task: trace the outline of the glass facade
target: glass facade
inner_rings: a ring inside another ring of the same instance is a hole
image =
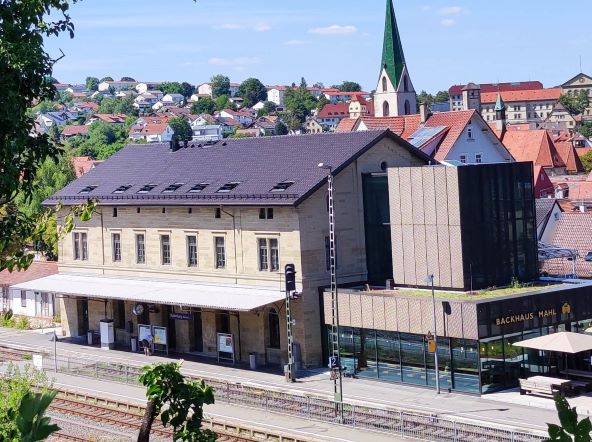
[[[435,378],[434,355],[428,352],[427,341],[423,335],[346,327],[340,327],[340,343],[341,363],[348,375],[423,386],[435,386]],[[439,379],[441,388],[470,393],[479,394],[479,358],[477,341],[438,337]]]

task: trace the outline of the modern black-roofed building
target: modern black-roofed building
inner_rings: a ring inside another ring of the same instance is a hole
[[[62,299],[62,322],[67,335],[85,337],[89,330],[98,330],[101,318],[114,319],[114,339],[119,346],[130,346],[130,339],[151,330],[158,337],[160,349],[167,348],[207,356],[248,360],[249,353],[255,353],[259,364],[278,365],[286,361],[286,329],[283,284],[284,264],[294,263],[297,271],[297,289],[303,296],[294,302],[296,355],[304,366],[321,365],[323,322],[321,291],[329,284],[326,171],[317,167],[320,162],[331,166],[335,179],[338,272],[341,284],[365,283],[369,275],[385,271],[381,258],[368,261],[366,251],[385,243],[384,229],[370,236],[365,233],[375,228],[372,218],[364,215],[372,187],[369,182],[388,168],[427,165],[429,158],[405,141],[387,131],[226,140],[211,144],[190,143],[178,146],[166,144],[129,145],[97,167],[45,201],[47,205],[61,201],[67,206],[93,199],[98,202],[97,213],[89,223],[78,222],[75,230],[60,242],[59,274],[27,283],[29,289],[55,293]],[[390,261],[390,254],[385,248],[383,258]]]

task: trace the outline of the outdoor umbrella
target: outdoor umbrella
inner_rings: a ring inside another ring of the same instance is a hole
[[[551,351],[574,354],[592,349],[592,336],[584,334],[569,332],[560,332],[552,334],[546,335],[514,343],[513,345],[523,347],[547,351]]]

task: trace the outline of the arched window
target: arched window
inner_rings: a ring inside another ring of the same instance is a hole
[[[280,325],[279,316],[276,310],[272,308],[268,313],[268,325],[269,343],[268,348],[280,349]]]
[[[409,101],[407,100],[406,99],[404,106],[404,111],[405,115],[409,115],[411,114],[411,110]]]
[[[387,81],[386,77],[383,77],[382,80],[382,90],[383,92],[387,92]]]
[[[403,79],[403,84],[404,92],[408,92],[408,80],[406,76],[404,76]]]
[[[385,117],[389,116],[390,112],[389,102],[385,101],[383,103],[383,116]]]

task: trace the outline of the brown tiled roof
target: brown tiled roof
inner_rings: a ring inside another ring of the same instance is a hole
[[[564,167],[565,164],[558,153],[552,140],[546,130],[518,130],[514,131],[509,131],[505,132],[502,138],[503,143],[517,161],[531,161],[534,165],[538,165],[549,168],[558,167]]]
[[[149,122],[141,127],[137,127],[130,129],[130,134],[154,135],[159,135],[166,131],[168,124],[167,122],[157,123],[153,123]]]
[[[538,81],[526,81],[524,82],[500,83],[487,83],[478,85],[480,88],[482,93],[495,92],[496,94],[498,90],[503,92],[507,91],[526,90],[543,89],[543,84]],[[465,85],[454,85],[449,88],[449,95],[460,95]]]
[[[352,132],[354,129],[356,125],[359,120],[358,118],[345,118],[340,121],[335,130],[335,132]]]
[[[555,141],[555,146],[561,158],[566,165],[566,169],[568,173],[580,173],[584,172],[584,167],[571,141]]]
[[[98,113],[93,115],[93,118],[96,118],[107,123],[121,123],[121,124],[125,123],[126,119],[127,119],[127,115],[123,114],[104,114]]]
[[[576,270],[579,277],[592,277],[592,262],[587,262],[583,259],[592,249],[592,212],[580,213],[582,212],[563,212],[555,226],[552,237],[550,239],[549,244],[566,249],[578,250],[579,256],[576,261]],[[559,273],[566,274],[571,273],[572,263],[563,259],[563,263],[549,262],[545,263],[543,269],[552,273],[558,273],[555,270],[558,264],[563,266]]]
[[[10,272],[7,270],[0,271],[0,286],[7,286],[30,281],[52,275],[58,273],[58,269],[57,262],[43,261],[34,261],[27,270]]]
[[[507,103],[527,101],[543,101],[558,100],[561,95],[561,88],[553,88],[551,89],[541,89],[531,90],[511,91],[501,92],[502,99]],[[496,103],[498,92],[481,93],[481,102],[485,104],[491,104]]]
[[[84,135],[88,134],[89,128],[89,126],[85,125],[72,125],[64,127],[61,133],[62,136],[69,136]]]
[[[103,162],[102,160],[94,160],[87,156],[79,156],[77,157],[72,157],[71,162],[73,168],[75,172],[77,178],[78,178],[91,170],[95,167]]]

